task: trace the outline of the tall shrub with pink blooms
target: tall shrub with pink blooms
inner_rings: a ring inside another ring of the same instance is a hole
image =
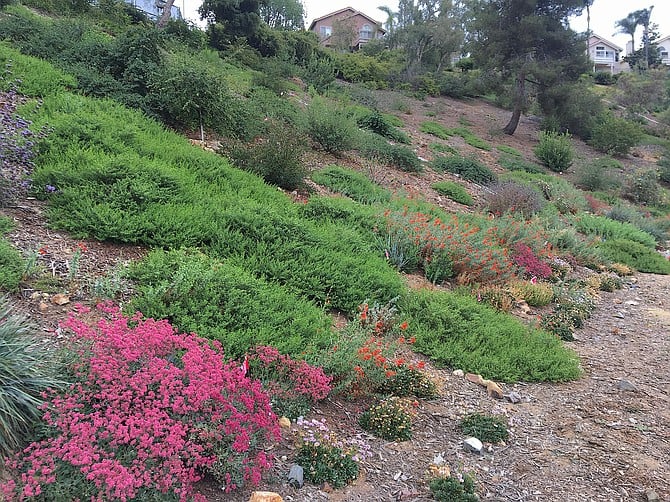
[[[123,317],[118,308],[108,304],[99,306],[106,315],[94,325],[73,314],[64,324],[74,335],[77,361],[72,367],[76,380],[65,392],[51,395],[45,408],[46,438],[29,445],[22,453],[6,463],[15,478],[0,484],[0,492],[9,500],[60,500],[64,495],[69,500],[205,500],[194,490],[194,484],[207,473],[213,474],[229,492],[245,483],[258,484],[263,471],[270,467],[270,458],[262,449],[263,443],[279,438],[279,429],[267,395],[259,382],[245,378],[237,363],[226,363],[219,344],[205,340],[193,334],[179,334],[168,322],[145,319],[139,314],[131,318]]]

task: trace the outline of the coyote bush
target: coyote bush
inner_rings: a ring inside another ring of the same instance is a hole
[[[558,172],[564,172],[572,163],[574,154],[571,142],[571,136],[567,133],[560,134],[555,132],[550,132],[542,131],[540,134],[540,140],[534,151],[537,158],[546,166],[553,171]]]

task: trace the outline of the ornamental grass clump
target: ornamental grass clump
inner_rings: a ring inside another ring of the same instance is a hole
[[[85,322],[86,309],[80,308],[81,318],[73,314],[62,326],[72,332],[75,361],[70,368],[75,380],[64,392],[50,394],[44,410],[45,435],[7,462],[8,471],[15,476],[0,484],[0,492],[8,499],[42,496],[44,500],[201,500],[206,500],[195,492],[194,484],[209,472],[228,492],[246,484],[258,484],[271,462],[261,445],[279,438],[277,418],[270,408],[270,402],[260,383],[246,378],[237,363],[225,363],[220,344],[203,339],[194,334],[180,334],[166,321],[123,316],[117,307],[108,304],[99,306],[105,316],[95,324]]]
[[[371,449],[368,443],[359,436],[348,437],[343,439],[330,429],[324,421],[316,419],[308,420],[301,417],[295,422],[298,429],[299,447],[295,462],[303,467],[305,479],[309,482],[316,484],[327,482],[334,488],[342,488],[357,478],[359,471],[359,462],[372,455]]]
[[[38,340],[33,334],[26,318],[14,313],[5,298],[0,301],[0,466],[4,458],[24,445],[27,441],[32,427],[39,422],[41,415],[40,406],[45,402],[41,394],[49,389],[60,387],[64,384],[55,377],[56,360],[52,351],[44,350]]]

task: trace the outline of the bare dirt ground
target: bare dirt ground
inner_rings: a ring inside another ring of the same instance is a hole
[[[440,391],[440,398],[418,404],[411,441],[393,444],[364,434],[357,425],[357,416],[368,403],[326,400],[313,414],[344,436],[361,435],[371,444],[374,456],[363,462],[359,480],[342,490],[307,485],[298,491],[285,483],[295,447],[293,431],[285,431],[283,440],[269,449],[278,457],[274,468],[260,489],[279,492],[287,501],[431,501],[426,473],[435,456],[441,453],[453,472],[468,472],[474,477],[481,500],[504,501],[653,501],[653,490],[660,501],[670,499],[670,277],[639,274],[627,281],[621,291],[601,294],[595,314],[577,334],[577,341],[568,343],[579,354],[584,373],[578,381],[562,384],[528,384],[502,385],[506,394],[513,391],[522,396],[519,404],[488,397],[484,389],[452,374],[452,369],[428,368]],[[52,301],[58,290],[25,288],[14,298],[18,307],[28,313],[41,331],[56,344],[56,327],[75,301],[94,302],[83,286],[125,261],[141,257],[145,251],[138,247],[86,241],[76,277],[68,283],[70,303],[58,306]],[[515,137],[499,137],[496,132],[507,121],[508,113],[480,102],[467,103],[432,99],[426,102],[412,102],[412,114],[402,116],[421,156],[431,157],[427,145],[434,140],[417,131],[422,120],[438,120],[450,128],[467,119],[471,131],[494,144],[505,144],[528,153],[537,136],[537,122],[525,117]],[[65,279],[80,241],[47,228],[41,203],[29,200],[17,207],[0,210],[19,224],[9,237],[19,248],[28,251],[45,250],[36,259],[57,278]],[[411,194],[422,195],[448,209],[465,209],[435,194],[429,187],[433,181],[450,177],[427,170],[418,176],[369,165],[353,157],[313,159],[313,167],[337,162],[366,170],[382,184]],[[472,412],[506,415],[510,422],[510,437],[506,444],[488,445],[482,456],[463,451],[463,436],[456,426],[461,418]],[[202,490],[210,501],[248,501],[250,491],[225,495],[213,483],[203,483]],[[652,160],[641,156],[626,158],[626,164],[633,167]],[[494,168],[497,152],[476,152]],[[596,156],[587,146],[578,143],[579,156]],[[465,152],[471,148],[455,137],[452,144]],[[483,187],[469,186],[475,195],[483,194]]]

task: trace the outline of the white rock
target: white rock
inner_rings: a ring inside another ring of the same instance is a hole
[[[474,437],[471,437],[464,440],[463,445],[465,450],[477,454],[481,454],[483,450],[483,446],[482,442],[478,439]]]
[[[464,377],[464,371],[460,369],[455,369],[452,374],[460,378]]]

